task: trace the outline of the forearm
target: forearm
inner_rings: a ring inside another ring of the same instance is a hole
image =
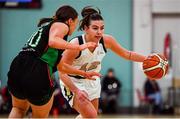
[[[146,57],[135,52],[131,51],[129,51],[129,58],[128,59],[132,61],[139,62],[143,62],[146,58]]]
[[[62,80],[65,85],[74,93],[76,93],[79,89],[76,87],[67,74],[60,72],[59,73],[60,80]]]
[[[135,52],[126,50],[127,49],[121,48],[122,49],[116,48],[112,48],[112,49],[115,53],[121,57],[125,58],[124,59],[133,61],[138,62],[143,62],[146,58],[146,57]]]
[[[61,63],[61,64],[58,69],[59,70],[64,73],[71,74],[75,74],[83,76],[85,76],[85,71],[81,70],[79,70],[70,65],[66,63]]]
[[[60,49],[68,49],[79,50],[80,49],[80,45],[76,44],[73,44],[68,42],[63,39],[57,38],[52,39],[54,40],[49,40],[49,46],[53,48]]]
[[[125,59],[137,62],[143,62],[146,58],[146,57],[135,52],[131,51],[128,50],[124,48],[114,40],[113,40],[108,44],[111,44],[110,47],[111,50],[121,57],[123,57]]]

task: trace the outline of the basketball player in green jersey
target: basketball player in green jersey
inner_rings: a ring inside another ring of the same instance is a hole
[[[53,101],[53,82],[51,78],[52,73],[56,71],[56,67],[61,58],[61,55],[64,50],[65,49],[82,50],[88,47],[96,47],[96,43],[89,43],[81,45],[71,44],[66,42],[67,36],[72,34],[74,31],[78,22],[78,15],[75,9],[68,5],[64,5],[57,10],[55,16],[52,18],[47,18],[41,19],[38,25],[39,29],[30,37],[28,41],[19,53],[12,62],[8,74],[8,88],[11,94],[12,98],[12,104],[13,106],[9,116],[11,118],[19,118],[23,117],[26,113],[29,107],[33,108],[32,109],[32,116],[37,118],[42,117],[48,117],[49,112],[51,108]],[[77,74],[82,75],[86,77],[90,77],[93,75],[100,75],[97,73],[87,73],[83,71],[79,71],[75,70]],[[67,69],[71,71],[71,68]]]

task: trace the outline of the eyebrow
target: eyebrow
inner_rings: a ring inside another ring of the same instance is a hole
[[[99,27],[97,25],[92,25],[92,27]],[[103,26],[105,25],[101,26],[100,27],[105,27]]]

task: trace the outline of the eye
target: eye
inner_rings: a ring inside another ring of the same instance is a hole
[[[104,27],[101,27],[101,30],[104,30]]]
[[[94,30],[98,30],[98,28],[96,27],[93,28]]]

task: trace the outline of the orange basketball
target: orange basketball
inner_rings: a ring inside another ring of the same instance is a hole
[[[151,78],[149,79],[155,79],[153,80],[160,79],[164,76],[165,76],[168,70],[168,62],[166,58],[162,55],[158,54],[152,54],[148,56],[147,59],[144,60],[143,65],[143,70],[147,77]]]

